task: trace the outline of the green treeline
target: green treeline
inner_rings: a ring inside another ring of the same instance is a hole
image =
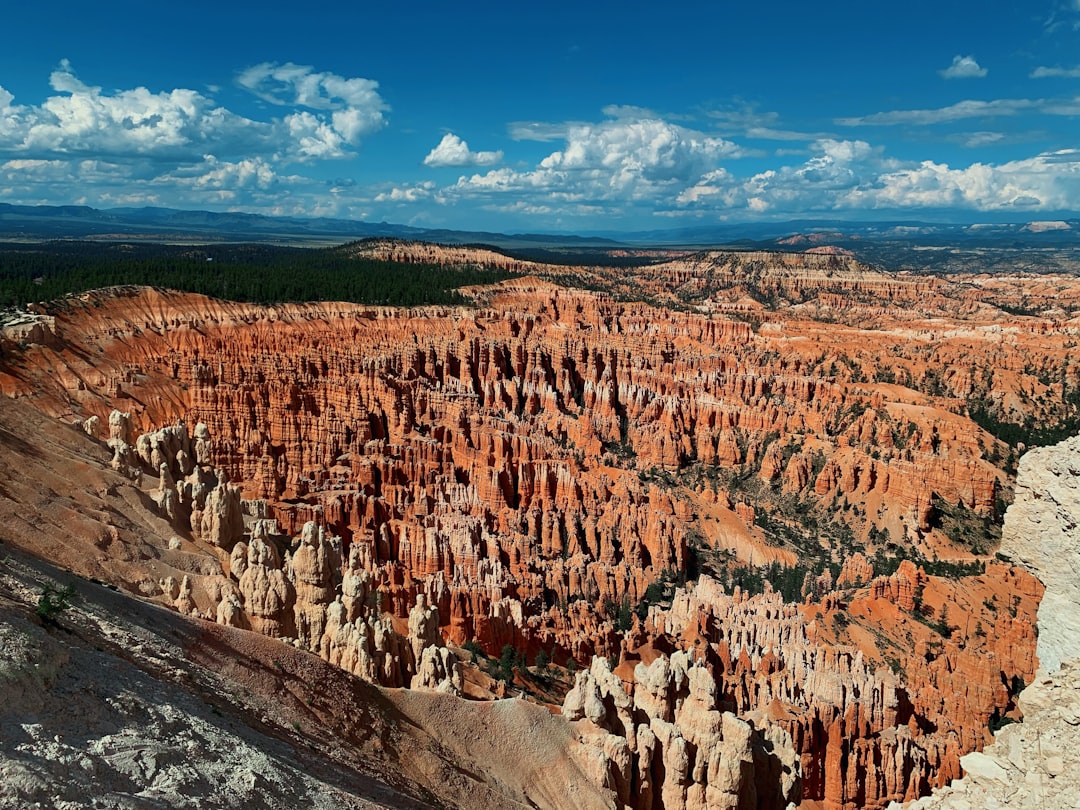
[[[1067,410],[1059,421],[1037,424],[1033,416],[1029,416],[1023,423],[1012,422],[998,418],[993,407],[981,402],[973,404],[969,409],[970,417],[977,425],[1012,447],[1023,445],[1027,447],[1047,446],[1056,444],[1076,434],[1080,427],[1080,390],[1074,389],[1066,390],[1064,406]]]
[[[477,284],[490,284],[516,275],[507,271],[474,267],[457,267],[429,264],[408,264],[358,257],[350,246],[317,249],[245,244],[202,246],[146,244],[107,244],[83,242],[55,242],[39,244],[0,244],[0,308],[59,298],[67,294],[116,285],[147,285],[203,294],[223,299],[263,304],[309,301],[344,301],[368,304],[401,306],[469,304],[457,288]]]

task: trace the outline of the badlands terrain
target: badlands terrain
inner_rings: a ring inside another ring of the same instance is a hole
[[[500,269],[509,279],[460,290],[472,305],[400,309],[330,302],[260,306],[141,286],[95,290],[40,304],[4,328],[0,350],[0,605],[3,633],[0,806],[77,806],[92,784],[101,807],[202,806],[372,806],[729,808],[798,806],[842,810],[913,800],[960,777],[970,758],[1028,710],[1020,693],[1047,661],[1042,639],[1068,635],[1076,600],[1055,590],[1045,598],[1062,608],[1036,621],[1048,569],[1072,564],[1068,543],[1049,561],[1024,552],[1043,523],[1006,515],[1033,444],[1048,444],[1080,430],[1080,282],[1071,276],[885,273],[834,250],[805,253],[669,252],[635,268],[541,265],[487,250],[371,240],[341,250],[399,265]],[[41,593],[72,585],[59,608]]]

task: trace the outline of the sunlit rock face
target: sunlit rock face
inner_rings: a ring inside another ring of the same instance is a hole
[[[1018,474],[1015,500],[1008,510],[1003,530],[1001,551],[1038,576],[1047,588],[1039,610],[1039,636],[1037,652],[1042,672],[1053,673],[1066,661],[1080,658],[1080,536],[1076,533],[1080,519],[1080,437],[1075,437],[1053,447],[1032,449],[1022,457]]]
[[[1002,727],[991,746],[960,758],[965,778],[910,805],[913,810],[957,810],[975,807],[1024,808],[1049,808],[1056,810],[1075,807],[1080,790],[1080,629],[1077,624],[1080,613],[1080,542],[1075,531],[1080,519],[1080,436],[1053,446],[1031,450],[1021,459],[1016,485],[1016,498],[1004,517],[1002,549],[1042,580],[1046,588],[1038,613],[1038,640],[1039,674],[1016,698],[1024,721]]]

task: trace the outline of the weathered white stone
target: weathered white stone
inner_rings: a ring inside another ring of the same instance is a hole
[[[1040,676],[1019,695],[1017,703],[1024,716],[1023,722],[1004,727],[985,751],[960,758],[966,777],[926,798],[907,804],[908,810],[980,810],[998,808],[1005,810],[1076,810],[1080,803],[1080,555],[1080,436],[1051,447],[1031,450],[1021,458],[1014,502],[1006,512],[1001,550],[1038,577],[1047,588],[1038,613]]]

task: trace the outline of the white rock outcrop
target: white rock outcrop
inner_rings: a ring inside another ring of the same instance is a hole
[[[1036,448],[1027,452],[1020,460],[1014,503],[1008,509],[1003,527],[1001,551],[1036,575],[1047,588],[1038,613],[1039,635],[1037,653],[1042,671],[1053,674],[1066,659],[1080,658],[1080,512],[1080,435],[1052,447]]]
[[[1019,466],[1015,500],[1006,513],[1001,551],[1036,575],[1047,588],[1038,612],[1040,675],[1017,697],[1024,718],[1022,723],[1008,725],[997,733],[993,745],[960,758],[965,777],[925,798],[905,805],[910,810],[1075,810],[1080,807],[1080,436],[1051,447],[1031,450],[1023,456]]]

